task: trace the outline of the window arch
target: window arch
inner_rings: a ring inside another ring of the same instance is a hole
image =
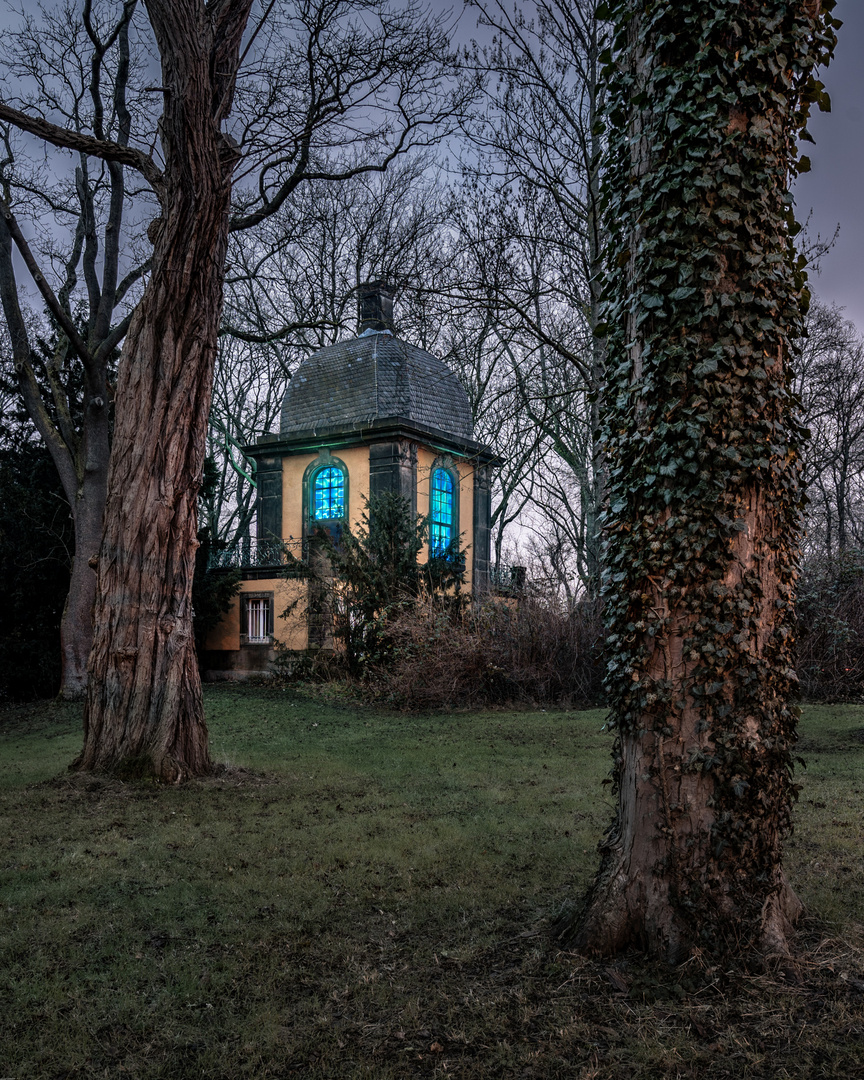
[[[458,475],[453,471],[438,464],[432,469],[430,488],[430,557],[443,556],[451,544],[456,540],[458,533],[458,494],[459,488]]]
[[[313,535],[316,530],[323,527],[327,531],[331,530],[336,522],[347,521],[349,509],[349,472],[344,462],[333,456],[327,448],[323,448],[315,459],[308,464],[303,476],[302,513],[304,525],[303,530],[305,551],[305,537]]]

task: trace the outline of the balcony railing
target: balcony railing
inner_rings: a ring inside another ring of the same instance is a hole
[[[230,569],[293,568],[301,571],[305,566],[301,560],[301,545],[299,541],[264,538],[242,537],[226,547],[211,549],[208,561],[208,569]]]
[[[522,566],[499,565],[498,567],[490,567],[489,574],[489,583],[491,588],[510,594],[520,593],[524,591],[526,579],[526,568]]]
[[[302,557],[302,542],[298,540],[282,540],[266,538],[243,537],[224,547],[211,549],[208,560],[208,569],[235,569],[240,570],[277,569],[281,572],[292,571],[300,575],[306,574],[308,568]],[[526,570],[524,566],[500,565],[489,569],[488,584],[493,590],[509,595],[522,594],[526,583]]]

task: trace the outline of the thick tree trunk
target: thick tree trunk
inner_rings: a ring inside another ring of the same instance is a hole
[[[130,324],[121,357],[104,532],[98,559],[94,642],[90,660],[84,747],[73,768],[149,773],[169,783],[208,773],[211,767],[193,635],[191,593],[197,544],[197,501],[205,455],[206,431],[222,296],[232,172],[237,156],[219,127],[230,109],[240,41],[252,0],[225,0],[205,6],[201,0],[149,0],[147,5],[162,59],[165,107],[160,130],[166,164],[161,218],[150,227],[154,245],[151,279]]]
[[[806,80],[832,39],[813,2],[617,0],[616,72],[609,82],[612,101],[607,195],[611,258],[605,281],[610,354],[604,435],[609,461],[605,596],[611,720],[617,731],[614,772],[619,802],[616,820],[601,848],[604,858],[579,924],[564,928],[585,951],[607,954],[635,945],[674,962],[693,952],[787,955],[791,926],[801,907],[781,869],[782,842],[790,826],[796,709],[787,703],[795,682],[792,642],[799,506],[798,428],[789,394],[788,340],[799,331],[801,281],[788,248],[786,193]]]
[[[802,908],[781,869],[782,842],[788,823],[788,780],[783,753],[795,736],[788,711],[767,700],[760,715],[743,715],[736,734],[724,733],[723,746],[718,748],[718,730],[710,722],[702,696],[692,694],[704,657],[684,649],[692,638],[697,618],[687,596],[679,603],[669,602],[673,583],[661,573],[640,583],[650,595],[648,603],[665,630],[641,641],[647,659],[632,680],[654,688],[673,686],[679,699],[668,704],[660,731],[648,713],[641,729],[621,732],[617,766],[619,808],[616,823],[603,845],[603,865],[594,888],[590,910],[575,939],[585,951],[612,954],[634,944],[676,963],[704,938],[704,946],[715,946],[718,926],[748,938],[763,953],[786,955],[788,934]],[[735,663],[754,673],[777,661],[777,633],[787,622],[785,576],[774,563],[780,523],[755,489],[738,499],[736,519],[742,527],[733,540],[726,575],[714,585],[719,600],[758,590],[758,612],[745,632]],[[732,821],[724,787],[734,780],[716,759],[721,750],[735,760],[742,805],[741,821]],[[732,715],[740,696],[732,679],[711,695],[711,711]],[[757,829],[743,813],[748,791],[764,806]],[[669,519],[668,513],[653,524],[658,535]],[[766,695],[776,699],[776,690],[768,685]],[[757,867],[761,872],[758,884],[751,877]]]

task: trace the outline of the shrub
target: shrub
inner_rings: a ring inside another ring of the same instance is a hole
[[[541,598],[529,596],[508,600],[491,596],[457,617],[433,598],[400,615],[389,628],[394,650],[388,665],[376,668],[373,685],[378,697],[398,707],[412,709],[516,703],[538,705],[590,705],[602,701],[602,623],[599,601],[585,601],[569,613],[561,613]]]
[[[408,500],[387,491],[366,501],[366,509],[360,524],[353,532],[345,526],[336,541],[321,531],[315,540],[325,558],[317,567],[313,558],[317,600],[310,603],[309,617],[322,616],[332,623],[334,635],[344,648],[344,662],[349,675],[358,677],[390,663],[394,645],[390,631],[395,621],[414,612],[419,604],[434,598],[438,608],[454,615],[463,609],[464,553],[454,543],[441,555],[421,564],[417,559],[428,539],[429,519],[412,514]]]
[[[854,549],[835,558],[809,558],[802,571],[798,596],[798,659],[797,668],[802,696],[810,700],[859,700],[864,692],[864,554]]]

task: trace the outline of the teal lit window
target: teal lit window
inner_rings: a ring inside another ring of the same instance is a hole
[[[442,468],[437,468],[432,471],[431,486],[430,546],[430,553],[433,557],[445,554],[454,537],[454,481],[451,473]]]
[[[330,466],[321,469],[314,474],[312,488],[312,516],[315,521],[341,519],[345,518],[345,474],[339,467]]]

